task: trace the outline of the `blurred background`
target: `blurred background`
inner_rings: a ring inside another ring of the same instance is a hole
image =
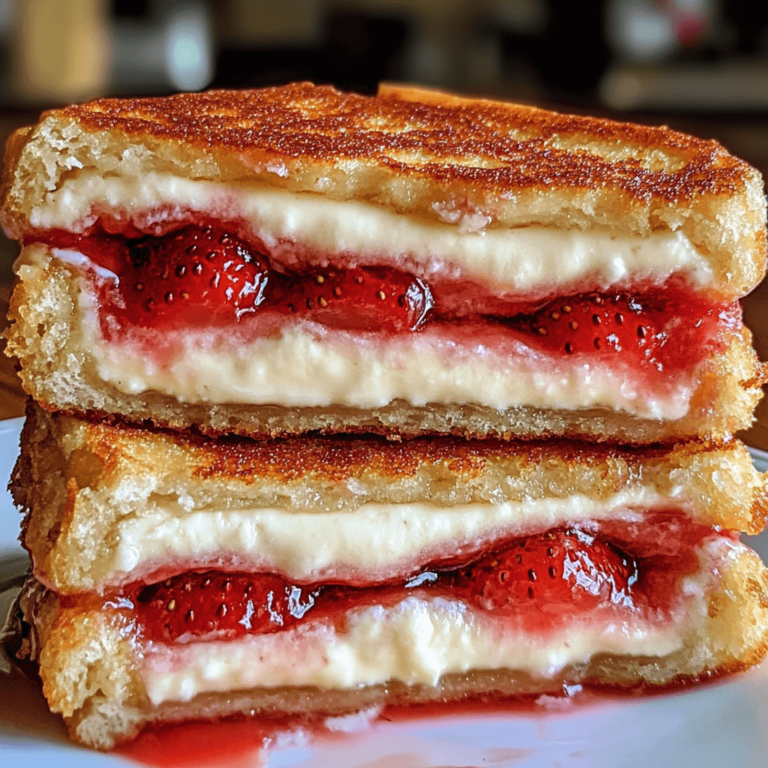
[[[0,142],[17,127],[34,122],[42,109],[104,95],[146,95],[224,87],[255,87],[305,79],[371,94],[382,79],[418,83],[473,94],[494,96],[556,109],[660,124],[717,140],[768,175],[768,2],[757,0],[0,0]],[[747,322],[754,328],[761,357],[768,358],[768,286],[764,285],[744,302]],[[0,361],[0,417],[22,410],[22,401],[10,365]],[[0,238],[0,318],[8,301],[15,244]],[[751,439],[768,449],[768,404],[763,404],[761,420]]]

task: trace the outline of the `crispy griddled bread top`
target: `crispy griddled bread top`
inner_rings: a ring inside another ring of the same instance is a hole
[[[315,192],[334,199],[369,202],[430,220],[479,228],[541,225],[577,229],[599,228],[617,235],[682,230],[696,246],[710,253],[729,291],[746,291],[758,281],[765,268],[765,204],[760,173],[713,141],[700,140],[671,130],[555,113],[531,107],[384,85],[376,97],[340,92],[330,87],[301,83],[281,87],[244,91],[223,91],[141,99],[104,99],[45,113],[37,127],[17,133],[8,144],[2,196],[3,224],[17,238],[28,228],[34,208],[65,181],[94,170],[102,174],[173,173],[199,180],[257,183],[296,192]]]
[[[768,517],[768,477],[757,472],[744,445],[735,439],[724,442],[691,441],[664,447],[633,448],[586,444],[564,440],[525,442],[434,437],[392,441],[373,436],[309,436],[259,440],[235,437],[213,439],[186,432],[167,431],[52,414],[32,406],[22,436],[22,455],[10,486],[19,505],[28,509],[34,485],[51,483],[53,474],[60,474],[69,488],[113,488],[127,477],[152,478],[158,483],[185,484],[190,495],[199,492],[248,499],[248,503],[303,508],[354,508],[367,501],[382,503],[430,502],[449,506],[471,502],[520,501],[577,494],[600,500],[630,487],[649,486],[670,497],[683,496],[697,508],[697,514],[727,528],[759,533]]]
[[[722,445],[692,442],[667,448],[623,449],[556,441],[533,443],[437,438],[391,442],[378,438],[308,436],[281,440],[216,439],[76,419],[32,406],[22,434],[22,450],[10,486],[15,501],[25,515],[21,540],[32,556],[37,577],[64,595],[147,578],[151,574],[223,566],[238,570],[267,569],[306,581],[344,578],[387,579],[448,555],[477,551],[495,542],[581,520],[617,520],[630,513],[638,519],[671,516],[684,528],[690,523],[758,534],[768,515],[768,476],[757,473],[744,446],[734,440]]]
[[[457,97],[414,89],[384,87],[377,98],[338,91],[331,87],[301,83],[284,87],[242,91],[215,91],[199,94],[181,94],[167,98],[103,99],[47,114],[71,120],[89,131],[118,131],[140,140],[151,138],[174,141],[209,150],[231,150],[260,162],[323,163],[340,168],[351,162],[390,169],[402,175],[473,184],[495,194],[529,188],[542,190],[553,185],[582,189],[604,183],[642,201],[656,197],[676,204],[703,194],[733,193],[743,190],[756,173],[748,164],[730,155],[715,141],[705,141],[670,130],[552,112],[532,107]]]

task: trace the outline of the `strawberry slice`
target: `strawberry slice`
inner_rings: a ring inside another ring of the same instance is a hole
[[[317,592],[290,585],[278,575],[253,574],[191,573],[141,588],[136,598],[136,604],[146,631],[155,638],[173,642],[215,635],[220,638],[234,638],[249,633],[266,633],[286,629],[295,624],[314,606]]]
[[[568,355],[581,354],[609,354],[624,353],[642,362],[657,363],[665,337],[656,324],[656,312],[651,312],[647,304],[628,294],[609,295],[590,293],[553,301],[538,310],[524,321],[526,330],[537,338],[538,345],[552,351],[564,352]]]
[[[195,225],[159,238],[150,237],[126,241],[128,250],[127,264],[121,271],[119,289],[123,309],[115,309],[115,315],[122,320],[144,327],[156,327],[162,322],[183,325],[205,325],[215,322],[239,321],[243,316],[254,312],[263,300],[269,269],[264,258],[234,235],[213,227]]]
[[[635,560],[604,540],[576,528],[559,528],[544,534],[514,540],[503,550],[460,567],[430,566],[403,582],[393,581],[376,585],[293,584],[274,574],[229,574],[217,572],[183,574],[154,585],[138,585],[128,591],[129,604],[134,605],[146,636],[168,643],[210,638],[229,639],[248,634],[279,632],[295,626],[308,614],[315,619],[338,618],[349,610],[371,603],[394,603],[412,589],[456,597],[496,615],[531,618],[545,615],[554,622],[605,604],[634,606],[633,586],[639,579]]]
[[[611,545],[579,529],[569,528],[556,530],[517,541],[502,552],[482,559],[464,570],[460,583],[469,591],[471,601],[491,612],[504,615],[517,615],[532,607],[546,613],[558,613],[567,610],[588,610],[604,603],[631,605],[631,587],[637,580],[637,567],[635,561]]]
[[[285,278],[270,300],[270,305],[280,312],[308,318],[329,327],[348,330],[383,331],[392,333],[417,330],[423,326],[432,311],[434,304],[429,287],[421,280],[405,272],[386,267],[363,267],[348,269],[331,268],[292,278]]]

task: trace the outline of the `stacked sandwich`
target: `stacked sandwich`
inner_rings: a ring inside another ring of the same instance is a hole
[[[633,688],[697,681],[757,663],[768,643],[768,579],[760,559],[739,542],[740,532],[759,533],[768,512],[767,485],[732,432],[749,425],[766,373],[753,351],[737,300],[760,281],[765,267],[765,205],[759,173],[715,144],[672,132],[404,89],[384,89],[374,99],[302,84],[264,90],[94,102],[50,112],[9,142],[3,201],[4,226],[22,245],[7,341],[32,400],[11,490],[26,516],[22,536],[34,564],[22,603],[48,701],[80,742],[105,749],[151,723],[242,713],[346,713],[385,705],[554,692],[579,684]]]

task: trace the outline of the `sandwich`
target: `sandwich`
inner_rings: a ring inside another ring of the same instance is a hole
[[[1,196],[3,225],[21,244],[7,350],[19,359],[24,387],[45,409],[102,419],[118,417],[165,428],[258,436],[350,432],[400,437],[429,434],[532,439],[559,437],[641,444],[700,437],[722,438],[749,425],[767,373],[755,356],[737,301],[758,283],[765,271],[765,204],[760,173],[716,144],[670,131],[406,88],[386,87],[371,98],[305,83],[245,92],[218,91],[152,99],[105,99],[47,112],[35,127],[18,132],[9,142]]]
[[[768,648],[768,573],[758,557],[738,541],[739,533],[761,531],[768,513],[768,478],[756,472],[744,447],[734,440],[712,445],[697,441],[641,450],[564,441],[467,440],[450,436],[391,441],[373,436],[309,436],[255,441],[230,435],[217,438],[53,415],[34,405],[29,412],[11,491],[25,515],[22,538],[34,565],[20,604],[33,631],[25,652],[37,661],[50,707],[63,715],[73,739],[102,749],[133,736],[147,724],[239,714],[284,715],[375,713],[384,706],[562,692],[578,685],[657,690],[746,668],[760,660]]]
[[[715,144],[672,132],[392,86],[369,98],[304,83],[255,91],[186,94],[160,99],[105,99],[49,112],[10,140],[0,197],[2,224],[21,244],[7,338],[31,401],[11,487],[33,568],[19,601],[29,632],[21,652],[38,663],[48,703],[82,744],[106,749],[155,723],[244,714],[308,717],[377,712],[387,706],[571,692],[581,686],[659,690],[750,667],[768,651],[768,571],[738,536],[762,531],[768,514],[768,485],[732,432],[749,424],[768,371],[756,358],[737,303],[765,274],[765,205],[759,173]]]

